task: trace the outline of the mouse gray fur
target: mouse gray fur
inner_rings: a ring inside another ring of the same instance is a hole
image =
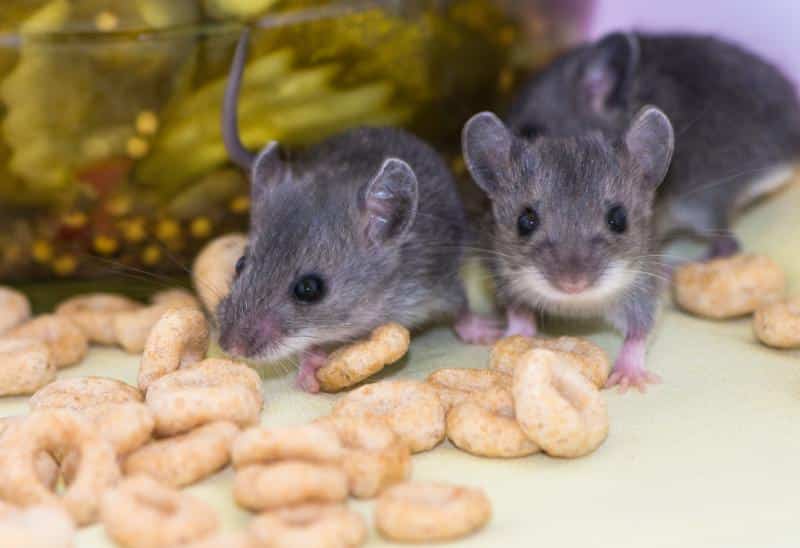
[[[270,143],[255,157],[239,141],[236,119],[236,99],[247,47],[246,34],[237,48],[226,97],[223,129],[230,158],[250,172],[252,203],[249,241],[245,256],[240,260],[230,294],[219,304],[220,346],[229,354],[272,362],[299,353],[302,359],[297,383],[310,392],[319,389],[313,372],[325,362],[324,349],[365,336],[377,326],[392,321],[411,328],[453,316],[466,308],[466,297],[459,275],[466,232],[465,214],[453,178],[443,159],[427,144],[403,130],[391,128],[359,128],[340,133],[309,149],[290,153],[282,151],[278,143]]]
[[[658,378],[644,368],[646,338],[652,328],[665,270],[659,249],[673,235],[687,233],[711,240],[709,258],[737,253],[740,244],[730,232],[730,221],[738,209],[787,180],[800,152],[800,108],[794,88],[776,68],[733,45],[710,37],[615,34],[566,54],[527,84],[511,108],[507,126],[489,112],[477,115],[465,126],[463,141],[465,160],[474,180],[492,199],[493,222],[489,238],[499,293],[508,310],[509,322],[506,334],[535,332],[534,312],[539,310],[578,316],[603,315],[626,336],[609,383],[642,388]],[[526,237],[517,230],[528,208],[535,213],[537,228]],[[474,328],[475,337],[485,339],[497,337],[497,330]],[[612,228],[624,224],[622,232]]]

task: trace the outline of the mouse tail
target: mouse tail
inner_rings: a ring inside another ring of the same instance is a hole
[[[254,161],[255,155],[246,148],[240,139],[237,108],[241,82],[249,44],[250,29],[245,29],[237,45],[228,79],[224,97],[222,115],[222,133],[225,146],[230,159],[244,170],[249,171]]]

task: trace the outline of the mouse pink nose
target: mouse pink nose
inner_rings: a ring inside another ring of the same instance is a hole
[[[262,350],[278,341],[282,336],[282,331],[278,322],[271,318],[259,318],[236,328],[230,329],[220,341],[221,345],[226,352],[235,356],[244,357],[254,357]]]
[[[558,279],[556,286],[564,292],[570,294],[577,294],[586,290],[590,285],[588,277],[584,275],[580,275],[576,276],[564,276]]]

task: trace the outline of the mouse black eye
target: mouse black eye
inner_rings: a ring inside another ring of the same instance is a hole
[[[243,270],[246,264],[246,258],[243,254],[237,261],[235,265],[235,272],[236,276],[239,276]]]
[[[517,229],[520,236],[525,237],[529,236],[538,228],[540,221],[538,214],[531,208],[526,208],[519,217],[517,223]]]
[[[611,231],[620,234],[624,233],[627,229],[628,222],[627,221],[627,214],[623,205],[614,205],[607,211],[606,221],[608,226]]]
[[[325,284],[320,276],[313,274],[308,274],[299,278],[293,288],[294,297],[300,302],[309,304],[318,302],[325,296]]]
[[[518,133],[520,137],[527,139],[533,139],[541,135],[542,131],[542,128],[534,124],[524,124],[519,128]]]

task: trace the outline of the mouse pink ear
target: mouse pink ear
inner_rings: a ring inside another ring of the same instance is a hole
[[[383,245],[391,241],[400,241],[412,225],[418,209],[418,180],[412,168],[403,160],[391,158],[385,161],[376,176],[362,188],[359,198],[359,207],[364,218],[364,234],[369,245]]]
[[[511,149],[513,142],[513,136],[503,122],[494,114],[490,112],[482,112],[472,117],[465,126],[462,133],[462,152],[467,168],[475,181],[490,197],[496,194],[500,189],[501,185],[500,174],[511,163]]]
[[[631,159],[640,170],[647,183],[655,187],[661,183],[666,175],[671,161],[674,148],[674,132],[671,122],[663,112],[654,106],[645,106],[636,114],[625,135],[625,145]]]
[[[593,110],[600,113],[610,106],[623,105],[639,61],[639,43],[637,37],[630,33],[614,33],[606,36],[588,50],[587,57],[581,74],[580,85],[586,99]]]

